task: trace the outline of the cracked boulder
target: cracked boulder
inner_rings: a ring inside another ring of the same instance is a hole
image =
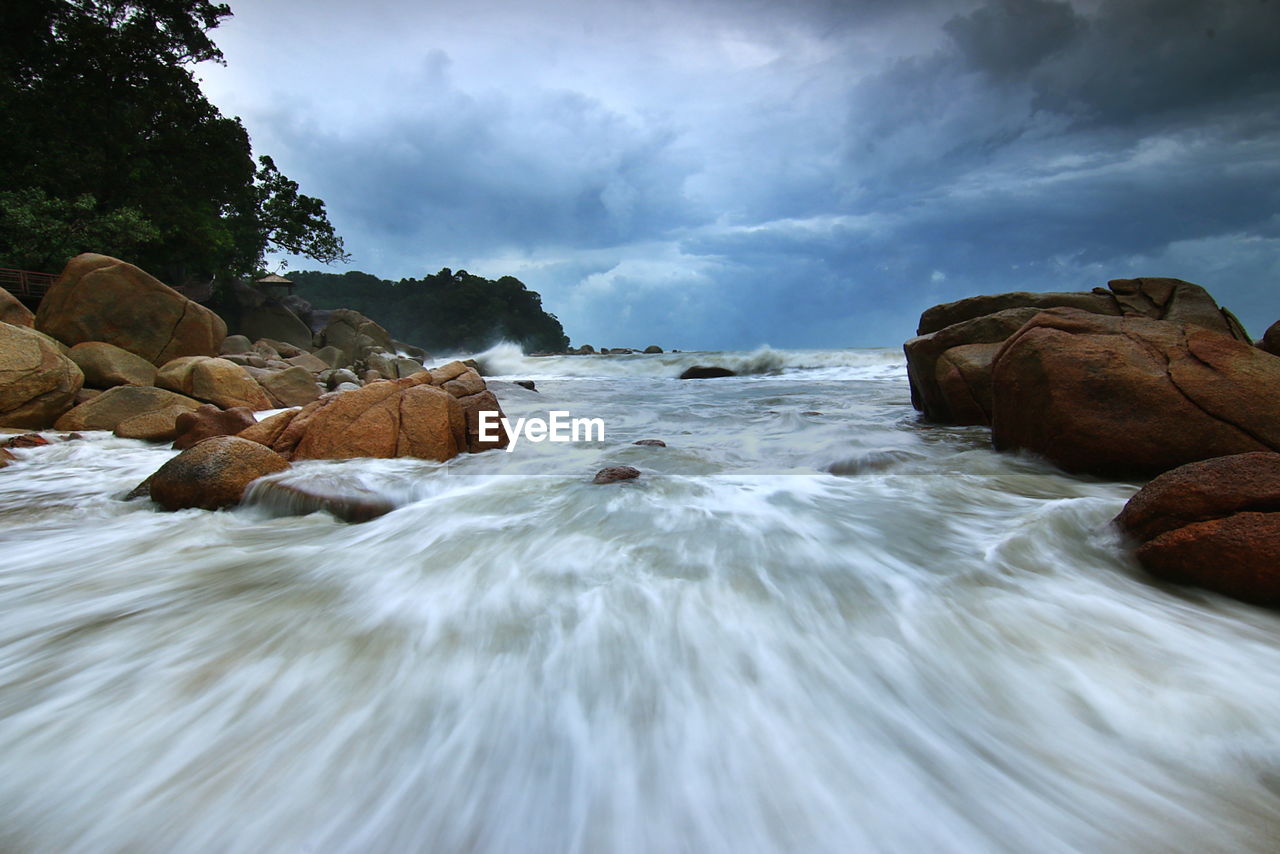
[[[64,413],[73,407],[84,378],[80,369],[72,360],[61,353],[56,341],[25,327],[0,322],[0,426],[41,429],[49,426]]]
[[[1195,325],[1249,343],[1250,339],[1238,320],[1228,311],[1219,307],[1207,290],[1193,283],[1167,278],[1113,279],[1106,289],[1097,288],[1090,292],[1039,293],[1018,292],[972,297],[932,307],[923,313],[916,336],[904,344],[913,404],[931,422],[962,425],[991,425],[992,410],[991,366],[999,345],[1039,312],[1053,308],[1069,308],[1107,317],[1136,317]]]
[[[1150,573],[1163,579],[1213,590],[1248,602],[1271,607],[1280,606],[1280,454],[1265,452],[1221,457],[1182,466],[1157,477],[1133,496],[1114,523],[1139,544],[1135,557]]]
[[[993,441],[997,449],[1033,451],[1067,471],[1111,477],[1153,476],[1187,463],[1227,455],[1280,449],[1280,359],[1237,339],[1191,323],[1178,323],[1133,316],[1104,316],[1070,308],[1056,308],[1039,313],[1011,336],[995,354],[991,369]]]
[[[105,255],[86,253],[72,258],[41,302],[35,318],[36,328],[69,346],[94,341],[115,345],[158,366],[182,356],[217,355],[227,330],[224,321],[214,312],[192,301],[135,266]]]

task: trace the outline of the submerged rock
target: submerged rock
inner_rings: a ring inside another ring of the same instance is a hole
[[[662,447],[666,447],[666,444],[662,439],[650,438],[648,439],[643,439],[633,442],[634,445],[643,446]]]
[[[1227,456],[1181,466],[1154,479],[1131,498],[1115,522],[1120,529],[1141,543],[1136,554],[1140,563],[1154,575],[1167,580],[1207,588],[1247,602],[1272,607],[1280,606],[1280,453],[1263,452]]]
[[[360,523],[377,518],[396,509],[396,505],[386,497],[367,492],[352,490],[341,491],[309,484],[284,483],[275,479],[253,483],[245,494],[245,503],[264,508],[275,515],[304,515],[318,511],[324,511],[345,522]]]
[[[718,366],[692,366],[684,371],[678,379],[697,379],[730,377],[737,376],[736,372],[730,369]]]
[[[592,482],[595,484],[605,484],[638,478],[642,472],[631,466],[621,465],[623,466],[613,466],[602,469],[595,474]]]

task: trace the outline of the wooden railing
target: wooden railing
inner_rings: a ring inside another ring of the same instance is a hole
[[[47,292],[57,278],[55,274],[4,268],[0,268],[0,286],[18,298],[40,299]]]

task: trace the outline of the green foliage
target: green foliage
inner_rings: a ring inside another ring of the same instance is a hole
[[[8,248],[7,260],[10,265],[25,269],[56,269],[69,257],[89,249],[118,256],[133,257],[159,238],[160,231],[137,209],[126,207],[107,212],[100,211],[93,197],[85,194],[73,200],[51,199],[38,189],[28,188],[23,190],[0,192],[0,245]]]
[[[519,343],[526,352],[554,352],[566,349],[570,342],[558,320],[542,308],[540,295],[515,278],[507,275],[495,281],[446,268],[434,275],[391,282],[359,271],[337,274],[314,271],[290,272],[288,277],[298,285],[300,295],[317,307],[352,308],[372,317],[400,340],[438,351],[479,351],[503,340]]]
[[[221,54],[207,33],[231,13],[227,5],[198,0],[26,0],[0,5],[0,191],[45,200],[56,210],[70,210],[92,198],[92,217],[106,223],[126,219],[149,224],[151,231],[135,230],[133,242],[120,251],[87,242],[92,235],[84,232],[75,248],[122,252],[132,261],[166,278],[252,270],[270,248],[310,255],[326,262],[346,257],[319,200],[305,196],[267,160],[255,165],[248,135],[238,119],[225,118],[202,94],[189,66],[198,61],[221,61]],[[0,241],[0,263],[17,264],[18,246]],[[67,244],[49,244],[43,254],[54,256]]]

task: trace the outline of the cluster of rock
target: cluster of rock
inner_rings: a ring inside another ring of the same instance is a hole
[[[661,354],[665,351],[659,345],[650,345],[642,349],[626,348],[602,348],[598,350],[591,345],[583,345],[576,348],[570,348],[560,353],[532,353],[531,356],[568,355],[618,355],[641,354]]]
[[[996,449],[1032,451],[1067,471],[1111,477],[1152,477],[1169,471],[1179,489],[1213,474],[1210,493],[1230,480],[1218,468],[1186,466],[1217,458],[1242,459],[1231,471],[1238,473],[1280,450],[1280,323],[1255,347],[1237,319],[1198,285],[1170,278],[1118,279],[1089,293],[1014,293],[975,297],[933,307],[923,313],[917,335],[905,343],[913,405],[929,420],[952,425],[989,425]],[[1225,580],[1215,588],[1238,596],[1238,585],[1227,581],[1237,569],[1221,570],[1250,548],[1246,536],[1237,549],[1179,548],[1182,562],[1199,560],[1213,571],[1170,570],[1168,530],[1151,534],[1164,539],[1139,549],[1138,558],[1154,573],[1213,586],[1212,576]],[[1266,527],[1259,529],[1253,562],[1272,560],[1272,577],[1280,584],[1280,564],[1270,557]],[[1229,525],[1233,537],[1258,520],[1245,518]],[[1123,522],[1120,526],[1131,532],[1155,530]]]
[[[157,499],[163,506],[224,506],[223,493],[244,491],[235,480],[262,460],[339,459],[358,457],[416,457],[438,460],[508,444],[505,435],[487,443],[479,439],[479,411],[502,409],[473,364],[454,362],[428,370],[424,352],[395,343],[381,326],[353,310],[330,311],[320,332],[303,338],[285,322],[261,328],[286,333],[293,341],[227,334],[223,319],[134,266],[106,256],[85,253],[71,260],[34,315],[2,289],[0,292],[0,426],[30,429],[109,430],[124,438],[171,442],[187,456],[202,447],[200,465],[176,464],[172,470],[195,472],[187,488],[190,498],[176,498],[162,486]],[[221,442],[215,447],[234,450],[224,477],[209,479],[212,438],[238,435],[262,450],[243,451],[243,444]],[[254,411],[286,408],[284,412],[258,423]]]

